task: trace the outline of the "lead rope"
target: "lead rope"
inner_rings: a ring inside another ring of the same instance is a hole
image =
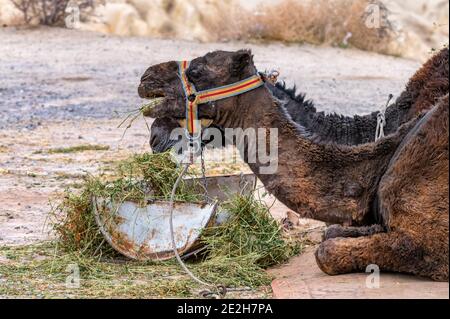
[[[205,201],[207,201],[209,197],[208,196],[207,180],[206,175],[206,170],[204,156],[204,147],[202,144],[201,149],[201,154],[200,152],[201,161],[201,171],[203,184]]]
[[[199,292],[199,295],[204,298],[217,299],[221,299],[225,297],[228,291],[248,291],[252,289],[250,287],[228,288],[223,285],[216,285],[212,284],[200,279],[191,272],[183,261],[180,255],[179,255],[174,236],[173,217],[174,206],[176,190],[181,180],[186,173],[192,162],[192,152],[188,155],[190,156],[189,161],[185,164],[172,189],[170,200],[169,210],[170,232],[172,245],[172,249],[179,264],[191,279],[207,288]],[[205,199],[208,199],[207,195],[206,184],[205,166],[203,156],[203,147],[201,150],[202,172],[203,178],[205,185],[205,193],[206,191]]]
[[[384,137],[385,136],[384,132],[384,128],[386,124],[385,112],[391,99],[393,98],[393,94],[389,94],[387,102],[385,106],[381,108],[381,109],[377,115],[377,123],[375,137],[375,142]]]
[[[209,288],[200,292],[200,296],[207,298],[216,299],[223,298],[226,294],[226,288],[221,285],[216,286],[212,284],[206,282],[200,279],[193,274],[187,267],[179,255],[175,240],[174,233],[173,221],[174,201],[177,188],[182,178],[186,173],[191,164],[190,162],[185,164],[172,189],[170,200],[169,210],[170,230],[171,239],[172,245],[172,249],[179,264],[190,278],[201,285],[208,287]],[[214,287],[216,289],[210,289]]]

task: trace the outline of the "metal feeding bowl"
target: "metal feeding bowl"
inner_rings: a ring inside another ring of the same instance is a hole
[[[238,175],[224,175],[210,176],[206,177],[207,193],[209,197],[221,201],[226,201],[232,196],[239,193],[242,194],[249,194],[255,189],[256,183],[256,176],[253,174],[242,174]],[[184,181],[190,186],[194,188],[197,192],[202,193],[203,191],[203,180],[200,178],[186,178]]]
[[[94,208],[95,218],[98,225],[107,242],[116,250],[125,256],[137,260],[166,260],[175,256],[173,252],[169,223],[169,215],[170,201],[149,201],[144,205],[129,201],[118,203],[99,198],[94,198]],[[190,253],[199,247],[199,237],[202,229],[222,223],[227,217],[226,212],[217,212],[217,201],[224,201],[237,193],[248,194],[252,192],[256,184],[256,177],[252,174],[242,174],[240,175],[233,175],[211,176],[206,178],[208,197],[215,200],[207,203],[189,202],[175,202],[173,214],[174,237],[178,253],[182,256]],[[189,178],[184,181],[193,187],[199,187],[199,192],[204,191],[201,185],[203,181],[195,178]]]

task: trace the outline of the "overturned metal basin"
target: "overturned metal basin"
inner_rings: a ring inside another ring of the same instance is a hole
[[[137,260],[165,260],[174,257],[169,224],[170,213],[169,215],[170,202],[161,200],[151,201],[144,205],[129,201],[118,203],[99,198],[93,198],[93,204],[96,221],[107,242],[116,250],[125,256]],[[178,253],[184,255],[199,247],[199,239],[201,231],[207,227],[224,222],[227,218],[227,212],[217,212],[217,201],[212,203],[175,202],[173,214],[174,236]],[[232,195],[238,193],[250,193],[254,188],[256,181],[256,177],[251,174],[244,175],[227,175],[207,177],[208,196],[216,200],[226,200]],[[200,187],[198,178],[186,181],[194,187]]]
[[[216,199],[220,201],[224,201],[228,200],[231,196],[238,193],[243,194],[249,194],[255,189],[257,180],[255,174],[240,174],[238,175],[224,175],[210,176],[206,177],[206,181],[208,197]],[[192,187],[196,188],[198,192],[202,192],[203,179],[199,178],[186,178],[185,182]]]
[[[165,260],[174,257],[169,224],[169,211],[170,203],[166,201],[158,201],[152,202],[141,208],[137,203],[126,201],[118,205],[106,200],[96,199],[94,204],[96,221],[102,233],[109,244],[122,254],[132,259],[141,260]],[[173,214],[174,236],[177,248],[180,255],[189,251],[198,240],[201,230],[207,226],[213,218],[217,204],[175,202]]]

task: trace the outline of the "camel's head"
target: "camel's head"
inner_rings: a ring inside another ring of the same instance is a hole
[[[174,61],[170,61],[149,67],[142,77],[138,90],[139,97],[149,99],[157,99],[155,105],[144,113],[145,116],[156,118],[152,126],[151,146],[154,151],[161,152],[166,150],[173,146],[175,142],[170,140],[170,134],[173,129],[178,128],[185,118],[186,99],[180,77],[178,63]],[[186,73],[189,82],[193,84],[198,91],[214,88],[237,82],[253,75],[257,72],[253,62],[251,52],[246,50],[240,50],[236,52],[216,51],[192,60]],[[236,109],[236,97],[232,97],[211,103],[199,104],[198,109],[198,118],[209,124],[215,125],[217,121]]]

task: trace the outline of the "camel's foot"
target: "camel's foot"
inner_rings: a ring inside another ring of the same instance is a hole
[[[385,232],[385,228],[383,226],[376,224],[376,225],[356,227],[348,226],[343,226],[337,224],[329,226],[325,231],[323,238],[324,241],[330,239],[340,237],[354,237],[369,236],[374,234],[379,233]]]
[[[365,271],[367,266],[374,264],[382,271],[402,272],[426,277],[441,281],[448,281],[448,256],[436,256],[428,255],[421,246],[403,234],[395,233],[379,233],[370,236],[354,238],[341,238],[343,237],[329,239],[321,243],[315,254],[317,263],[320,269],[324,272],[330,275],[334,275],[354,272]]]

